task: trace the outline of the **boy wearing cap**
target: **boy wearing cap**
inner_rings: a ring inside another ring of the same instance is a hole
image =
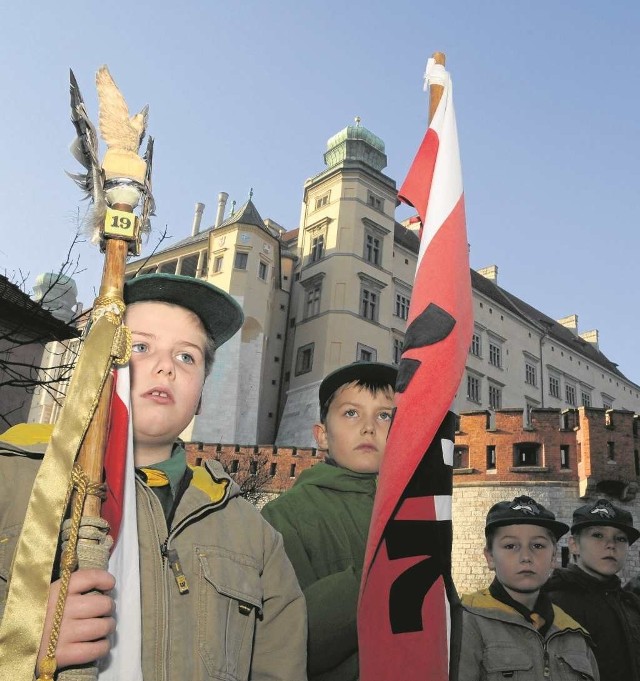
[[[485,530],[486,542],[484,553],[489,568],[497,574],[489,587],[475,593],[462,596],[463,612],[463,627],[458,681],[478,681],[487,679],[516,678],[522,681],[539,681],[544,678],[559,679],[599,679],[597,665],[589,645],[587,631],[554,604],[540,589],[547,580],[554,564],[558,539],[567,532],[568,526],[556,520],[554,514],[529,496],[520,496],[511,501],[503,501],[492,506],[487,515]]]
[[[629,547],[640,535],[629,512],[614,505],[606,499],[600,499],[574,510],[569,547],[575,562],[566,568],[555,570],[545,589],[552,600],[579,622],[588,630],[595,644],[595,653],[602,681],[640,681],[640,600],[637,595],[621,588],[621,582],[617,574],[623,569]]]
[[[365,549],[376,487],[376,479],[384,452],[393,412],[394,387],[398,371],[394,366],[373,362],[357,362],[341,368],[326,376],[319,388],[320,422],[313,425],[313,433],[319,449],[326,451],[325,461],[303,471],[291,490],[264,506],[263,515],[283,535],[285,548],[297,574],[307,602],[309,622],[308,674],[313,681],[353,681],[358,678],[358,661],[356,619],[357,603]]]
[[[244,317],[238,304],[223,291],[203,281],[186,277],[159,274],[141,276],[124,284],[125,321],[132,334],[131,395],[140,558],[142,625],[142,668],[144,681],[202,680],[211,678],[297,681],[306,678],[306,619],[304,599],[279,535],[260,517],[255,508],[239,497],[239,489],[215,460],[194,468],[187,466],[184,448],[177,438],[198,411],[204,381],[211,367],[214,351],[240,328]],[[92,661],[109,653],[109,635],[116,627],[111,596],[86,592],[95,589],[107,592],[115,583],[110,574],[99,569],[73,573],[57,650],[58,668]],[[7,579],[25,505],[39,464],[0,450],[0,530],[0,584]],[[53,601],[51,597],[42,646],[48,641]],[[57,594],[57,583],[50,591]]]

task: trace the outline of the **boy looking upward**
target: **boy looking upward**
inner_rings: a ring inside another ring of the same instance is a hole
[[[385,450],[387,436],[393,413],[394,388],[398,370],[393,366],[375,362],[356,362],[341,368],[326,376],[319,387],[320,421],[313,426],[313,433],[319,449],[326,452],[325,461],[303,471],[291,490],[264,506],[263,515],[283,535],[285,547],[306,598],[309,620],[308,674],[313,681],[353,681],[358,678],[358,661],[356,619],[357,603],[367,538],[376,487],[376,479]]]
[[[543,679],[598,679],[598,669],[584,629],[539,591],[547,580],[554,564],[558,539],[567,532],[568,526],[556,520],[554,514],[529,496],[520,496],[511,501],[503,501],[492,506],[487,515],[485,530],[486,542],[484,553],[489,569],[495,571],[495,579],[489,587],[475,593],[462,596],[463,612],[463,627],[458,681],[478,681],[495,678],[515,678],[528,681],[539,681]]]
[[[574,510],[569,547],[575,562],[567,567],[555,570],[545,588],[552,601],[561,607],[588,630],[595,643],[595,653],[602,681],[640,681],[640,600],[637,595],[622,588],[618,573],[623,569],[630,545],[638,539],[640,532],[634,527],[631,513],[614,505],[606,499],[599,499]]]
[[[211,368],[214,352],[240,328],[244,319],[238,304],[222,290],[196,278],[154,273],[134,278],[125,284],[126,323],[132,333],[131,396],[140,560],[142,624],[142,668],[144,681],[197,681],[211,678],[296,681],[306,678],[306,621],[304,600],[279,536],[239,494],[239,489],[215,460],[194,468],[187,466],[184,448],[177,438],[198,411],[204,381]],[[107,591],[115,585],[112,575],[100,569],[73,573],[57,650],[58,667],[83,664],[105,656],[110,648],[109,634],[118,627],[112,599],[107,593],[86,593],[94,589]],[[12,455],[7,446],[0,451],[0,576],[7,576],[38,462]],[[52,585],[41,656],[47,643],[58,584]]]

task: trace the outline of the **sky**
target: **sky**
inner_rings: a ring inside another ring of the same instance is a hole
[[[400,186],[426,128],[427,98],[421,87],[426,60],[434,51],[444,51],[453,81],[464,180],[471,267],[499,266],[499,285],[556,319],[577,313],[580,332],[599,328],[601,349],[629,379],[640,384],[640,369],[636,351],[640,330],[637,302],[640,243],[639,215],[640,5],[636,0],[450,1],[437,3],[413,0],[285,1],[141,1],[130,4],[68,0],[60,4],[35,0],[29,3],[1,2],[0,83],[3,100],[0,131],[0,193],[4,211],[0,226],[0,271],[30,290],[38,273],[58,270],[65,261],[86,203],[64,171],[81,170],[68,151],[75,134],[69,118],[68,69],[73,68],[92,120],[97,123],[96,70],[106,63],[133,112],[150,105],[148,132],[155,138],[153,184],[157,208],[151,236],[142,253],[149,254],[165,227],[174,242],[190,234],[195,202],[206,204],[202,227],[213,225],[220,190],[241,206],[251,189],[258,212],[291,230],[298,226],[304,181],[322,171],[326,140],[360,116],[363,125],[385,141],[388,165],[384,172]],[[90,307],[101,278],[101,257],[95,247],[85,241],[73,247],[80,301]],[[395,215],[400,221],[412,213],[402,206]]]

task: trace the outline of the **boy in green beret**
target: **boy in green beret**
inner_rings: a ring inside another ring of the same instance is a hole
[[[212,365],[215,351],[239,330],[243,322],[242,310],[230,295],[199,279],[156,273],[135,278],[125,283],[126,323],[132,334],[131,392],[141,583],[142,636],[142,670],[144,681],[196,681],[210,678],[297,681],[306,678],[306,616],[304,599],[278,533],[239,494],[239,489],[215,460],[194,468],[186,464],[185,450],[178,437],[199,409],[203,385]],[[56,652],[58,667],[75,666],[104,657],[110,651],[112,631],[118,631],[118,617],[109,590],[115,585],[112,575],[102,570],[82,570],[73,574]],[[0,589],[4,590],[23,516],[38,463],[15,455],[16,446],[0,446]],[[42,657],[48,638],[58,584],[53,583],[43,638]]]
[[[320,422],[313,425],[313,433],[319,449],[326,452],[326,460],[302,472],[291,490],[266,505],[263,510],[264,517],[283,535],[285,548],[305,594],[309,620],[308,675],[314,681],[355,681],[358,677],[358,652],[356,622],[357,604],[367,538],[375,494],[377,476],[384,453],[394,405],[394,391],[397,367],[377,362],[355,362],[326,375],[319,388]]]

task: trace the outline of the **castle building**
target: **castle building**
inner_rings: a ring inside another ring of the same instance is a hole
[[[358,359],[399,363],[418,253],[417,222],[396,222],[397,191],[395,181],[383,173],[386,164],[385,143],[357,121],[329,139],[324,157],[325,169],[304,183],[299,227],[288,232],[271,219],[262,219],[252,199],[225,217],[228,194],[220,193],[214,225],[200,230],[204,206],[197,203],[191,235],[143,260],[129,263],[126,276],[157,270],[205,278],[233,295],[244,308],[246,320],[241,332],[218,351],[212,375],[205,389],[202,410],[184,435],[196,441],[312,447],[311,424],[318,419],[317,393],[322,377],[337,367]],[[496,265],[471,273],[475,326],[465,372],[452,409],[458,413],[483,409],[522,408],[525,426],[533,409],[588,407],[640,411],[640,387],[625,377],[599,349],[597,329],[579,334],[577,314],[556,321],[499,286]]]

